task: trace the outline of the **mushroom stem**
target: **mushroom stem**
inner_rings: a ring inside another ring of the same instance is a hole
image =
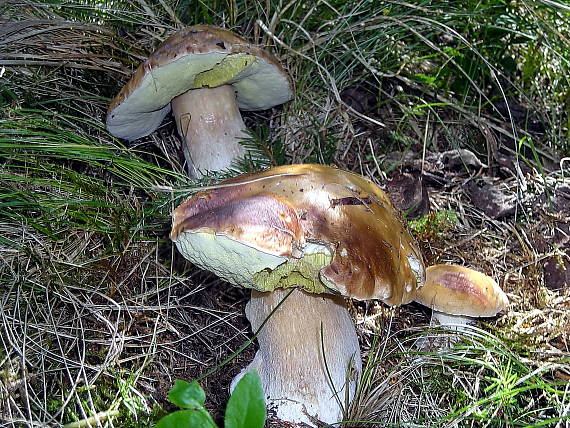
[[[247,137],[246,128],[239,111],[233,87],[229,85],[223,85],[218,87],[194,89],[176,97],[172,101],[172,108],[179,135],[184,139],[184,153],[187,163],[189,174],[194,177],[201,177],[208,171],[217,171],[229,168],[232,163],[245,155],[246,151],[244,147],[239,144],[239,140]]]
[[[342,297],[317,295],[295,289],[261,293],[252,290],[252,297],[246,308],[246,313],[254,332],[271,315],[257,337],[259,348],[252,363],[237,376],[232,383],[232,389],[245,372],[256,369],[260,375],[269,408],[274,407],[278,418],[285,421],[314,425],[314,418],[327,423],[334,423],[342,420],[343,410],[354,397],[357,382],[362,370],[362,365],[358,340],[354,325]],[[270,314],[285,297],[286,299],[273,314]]]

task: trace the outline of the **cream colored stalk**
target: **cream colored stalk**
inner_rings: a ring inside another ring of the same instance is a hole
[[[335,296],[317,295],[294,289],[261,293],[252,290],[252,297],[246,308],[246,315],[251,324],[253,331],[257,331],[266,318],[270,317],[257,336],[259,347],[254,359],[232,382],[232,389],[242,376],[252,369],[256,369],[261,377],[266,399],[270,409],[274,409],[277,417],[282,420],[314,426],[315,418],[326,423],[334,423],[342,420],[343,410],[355,395],[356,385],[362,370],[362,365],[358,340],[353,322],[341,297]],[[272,313],[284,298],[283,303]]]
[[[179,135],[183,138],[184,152],[187,162],[189,174],[194,177],[201,177],[208,171],[217,171],[228,169],[233,162],[244,157],[246,150],[238,141],[248,136],[245,132],[246,128],[241,116],[236,100],[234,88],[228,84],[214,88],[204,88],[191,90],[173,99],[171,104]]]

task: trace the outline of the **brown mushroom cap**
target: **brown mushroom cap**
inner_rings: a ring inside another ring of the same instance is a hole
[[[150,134],[157,128],[170,110],[170,101],[175,97],[189,90],[202,87],[213,87],[230,84],[234,87],[239,108],[245,110],[264,110],[292,99],[292,86],[289,77],[275,57],[229,31],[206,25],[197,25],[176,32],[160,45],[148,59],[139,66],[129,81],[112,101],[107,112],[107,128],[112,135],[131,140]]]
[[[414,300],[437,311],[449,314],[477,317],[491,317],[507,307],[508,299],[506,295],[492,278],[480,272],[461,266],[441,264],[428,267],[426,273],[426,281],[425,286],[418,290]]]
[[[421,254],[386,194],[372,182],[358,175],[346,171],[319,165],[293,165],[274,168],[260,173],[243,175],[223,182],[220,187],[197,193],[174,210],[171,237],[184,255],[193,249],[187,249],[184,235],[202,232],[217,236],[224,236],[258,251],[291,261],[301,257],[307,245],[316,244],[330,249],[333,259],[319,270],[320,279],[331,292],[359,299],[379,298],[392,306],[410,302],[415,294],[415,289],[424,283],[424,269]],[[205,268],[224,261],[201,260]],[[234,284],[251,287],[251,284]]]

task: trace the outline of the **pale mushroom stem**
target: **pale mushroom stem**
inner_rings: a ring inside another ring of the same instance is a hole
[[[188,166],[189,174],[194,177],[202,177],[208,171],[218,171],[229,168],[234,161],[244,157],[246,150],[238,141],[247,137],[246,128],[238,108],[234,89],[229,84],[212,88],[193,89],[177,97],[172,100],[172,109],[179,134],[184,140],[184,152]]]
[[[274,408],[279,419],[296,423],[303,422],[313,426],[312,417],[327,423],[334,423],[342,420],[342,409],[354,396],[357,382],[362,370],[362,365],[358,340],[354,325],[342,297],[316,295],[295,289],[262,293],[255,291],[246,307],[246,314],[254,332],[271,315],[257,337],[259,348],[252,363],[237,376],[232,383],[232,389],[242,375],[254,368],[259,372],[269,408]],[[286,299],[273,314],[270,314],[285,297]]]

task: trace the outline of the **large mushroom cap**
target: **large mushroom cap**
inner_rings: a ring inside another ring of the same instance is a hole
[[[128,82],[110,104],[107,115],[107,128],[112,135],[129,140],[133,140],[149,134],[158,127],[171,108],[170,103],[173,98],[189,90],[204,87],[215,87],[231,83],[234,87],[239,108],[245,110],[264,110],[283,103],[291,99],[293,94],[290,79],[277,60],[271,55],[229,31],[205,25],[199,25],[186,28],[175,33],[162,43],[146,61],[140,65]]]
[[[378,298],[392,305],[407,303],[413,299],[416,287],[422,286],[424,279],[424,269],[421,255],[414,241],[403,224],[386,194],[372,182],[353,173],[319,165],[293,165],[274,168],[260,173],[243,175],[224,182],[217,188],[197,193],[177,208],[173,214],[173,227],[171,235],[181,253],[196,264],[239,286],[252,286],[263,292],[298,284],[313,292],[327,291],[359,299]]]

